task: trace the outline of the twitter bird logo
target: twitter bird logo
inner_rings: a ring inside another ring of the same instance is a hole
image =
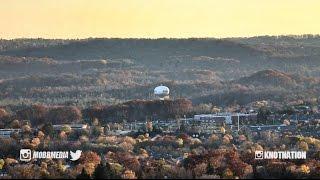
[[[77,150],[75,153],[71,151],[70,150],[71,159],[69,160],[74,161],[75,161],[79,159],[81,155],[82,151],[81,150]]]

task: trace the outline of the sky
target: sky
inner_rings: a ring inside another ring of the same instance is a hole
[[[265,35],[310,34],[320,34],[320,0],[0,0],[0,38],[6,39],[21,38],[73,38],[105,37],[110,38],[114,37],[123,38],[160,38],[165,37],[178,38],[201,37],[214,37],[218,38],[229,37],[241,37]]]

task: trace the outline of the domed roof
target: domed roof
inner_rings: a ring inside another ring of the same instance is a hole
[[[162,85],[157,87],[154,89],[154,94],[157,95],[169,95],[169,93],[170,91],[168,87]]]

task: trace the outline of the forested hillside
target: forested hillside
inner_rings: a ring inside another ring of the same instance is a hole
[[[270,36],[243,38],[213,39],[215,38],[169,39],[112,39],[96,38],[77,40],[21,39],[0,41],[0,96],[2,105],[42,103],[52,105],[60,105],[69,104],[81,106],[89,106],[93,103],[104,104],[115,104],[136,99],[154,99],[153,88],[161,84],[168,86],[171,91],[170,98],[188,98],[196,104],[209,103],[226,106],[236,103],[243,105],[260,100],[269,100],[283,103],[308,98],[317,98],[319,93],[320,61],[320,37],[313,35],[306,35],[302,36]]]

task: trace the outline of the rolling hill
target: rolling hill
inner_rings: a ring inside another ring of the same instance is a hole
[[[240,79],[233,82],[245,85],[262,86],[273,86],[288,87],[286,88],[297,86],[299,85],[308,86],[319,82],[319,79],[315,78],[309,78],[301,75],[297,75],[285,73],[277,70],[273,70],[269,69],[267,70],[259,71],[249,76],[240,78]]]

